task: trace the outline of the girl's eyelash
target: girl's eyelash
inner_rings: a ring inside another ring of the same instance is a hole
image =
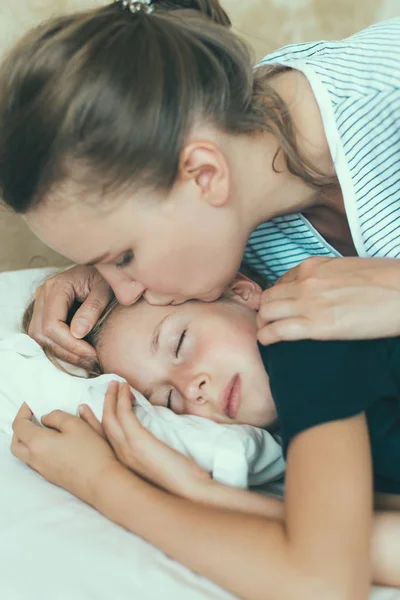
[[[177,347],[175,351],[175,355],[178,359],[179,355],[179,352],[181,348],[185,338],[186,337],[187,329],[185,329],[182,333],[178,342],[178,343]],[[171,406],[172,394],[173,390],[171,389],[168,394],[167,399],[167,408],[171,410]]]
[[[132,261],[133,257],[133,252],[131,251],[127,251],[129,252],[124,253],[117,263],[115,263],[115,266],[118,268],[122,268],[128,265]]]
[[[185,329],[182,334],[180,338],[175,352],[175,355],[178,359],[179,354],[179,350],[180,351],[187,333],[187,329]]]

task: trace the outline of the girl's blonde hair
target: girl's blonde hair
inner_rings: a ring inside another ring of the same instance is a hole
[[[315,188],[334,185],[336,180],[317,171],[300,155],[293,126],[287,106],[270,85],[270,78],[287,68],[276,66],[253,69],[252,57],[246,44],[230,31],[230,20],[217,0],[153,0],[155,10],[150,15],[140,11],[133,15],[118,2],[97,9],[52,19],[27,33],[8,55],[0,71],[0,191],[5,203],[17,213],[26,213],[45,200],[57,186],[74,177],[100,197],[112,189],[146,186],[169,191],[177,177],[181,150],[194,123],[202,119],[233,135],[269,131],[275,135],[291,172]]]

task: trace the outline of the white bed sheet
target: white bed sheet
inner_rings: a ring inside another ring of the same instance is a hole
[[[65,491],[50,484],[12,456],[9,449],[10,436],[0,433],[0,597],[5,600],[157,600],[227,600],[233,597],[218,587],[171,560],[155,548],[106,519]],[[16,305],[23,311],[29,295],[25,284],[19,291],[15,284],[15,275],[2,274],[0,278],[0,338],[16,330],[18,323],[15,309]],[[400,590],[372,589],[371,600],[400,600]],[[43,276],[42,271],[26,274],[33,283]]]

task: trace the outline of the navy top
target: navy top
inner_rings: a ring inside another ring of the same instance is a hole
[[[365,412],[368,424],[371,443],[375,491],[386,493],[400,494],[400,338],[382,340],[362,341],[312,341],[282,342],[266,347],[260,346],[261,355],[270,380],[272,395],[276,404],[285,456],[291,440],[300,432],[321,424],[350,417]]]

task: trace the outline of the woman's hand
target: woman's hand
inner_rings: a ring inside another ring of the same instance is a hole
[[[192,460],[163,443],[141,425],[132,409],[133,396],[127,383],[112,382],[106,394],[101,425],[107,439],[113,448],[119,460],[130,469],[143,478],[174,494],[194,500],[201,500],[205,493],[205,485],[212,481],[209,474],[205,471]],[[80,408],[80,417],[93,427],[98,429],[100,425],[90,408],[83,404]]]
[[[284,340],[313,339],[363,339],[395,336],[400,334],[400,260],[394,259],[366,258],[320,258],[316,257],[305,261],[284,275],[274,286],[263,293],[258,318],[258,340],[265,345]]]
[[[90,344],[82,340],[92,329],[112,297],[112,291],[94,267],[75,266],[52,277],[43,283],[36,291],[34,310],[29,328],[29,335],[41,345],[50,347],[56,356],[72,364],[88,368],[96,357],[96,353]],[[83,303],[74,316],[70,328],[66,323],[69,310],[75,301]]]
[[[123,469],[110,446],[104,438],[91,427],[81,419],[64,412],[57,410],[42,418],[43,425],[51,429],[45,429],[32,422],[32,413],[27,405],[23,404],[14,420],[13,427],[14,434],[12,439],[11,450],[14,455],[39,473],[50,482],[65,489],[89,504],[93,505],[95,500],[96,488],[101,478],[107,476],[110,470]]]

